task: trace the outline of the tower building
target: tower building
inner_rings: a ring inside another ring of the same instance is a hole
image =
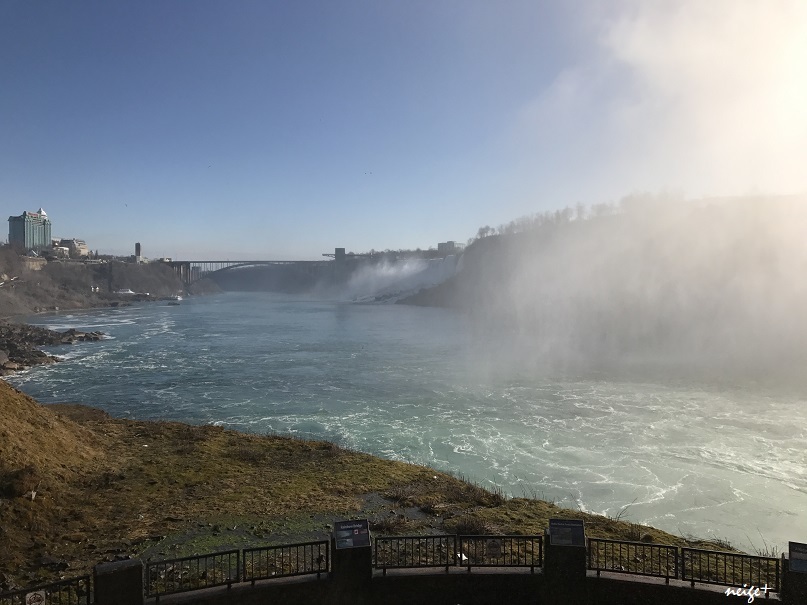
[[[9,244],[16,248],[27,251],[32,249],[37,251],[51,247],[51,222],[44,210],[41,208],[36,212],[23,211],[22,215],[9,217]]]

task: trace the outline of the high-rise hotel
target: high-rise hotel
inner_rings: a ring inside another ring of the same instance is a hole
[[[51,247],[51,222],[44,210],[40,208],[38,212],[23,212],[22,216],[9,216],[9,244],[13,247],[23,250],[40,250]]]

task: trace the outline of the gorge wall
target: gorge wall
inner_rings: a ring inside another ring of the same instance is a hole
[[[126,299],[114,293],[120,289],[130,289],[135,292],[149,293],[151,297],[164,297],[183,291],[183,284],[170,267],[160,263],[138,264],[112,261],[98,264],[85,264],[77,262],[50,262],[39,265],[30,263],[8,248],[0,248],[0,296],[0,317],[6,317],[66,309],[100,307],[122,302]],[[195,289],[200,290],[206,286],[200,283]]]
[[[405,299],[410,304],[447,306],[466,310],[478,330],[507,336],[514,358],[596,366],[621,364],[677,366],[741,374],[768,375],[798,371],[807,359],[807,321],[802,311],[807,303],[807,285],[802,278],[807,262],[805,198],[799,197],[722,199],[672,203],[650,199],[623,206],[619,211],[586,218],[541,221],[520,233],[482,237],[466,249],[460,271],[444,283]]]

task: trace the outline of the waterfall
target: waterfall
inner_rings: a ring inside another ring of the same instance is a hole
[[[411,259],[394,262],[385,261],[361,266],[350,276],[344,291],[344,297],[357,302],[395,302],[400,299],[413,294],[424,288],[436,286],[455,275],[461,267],[460,257],[452,254],[444,258],[432,259]]]

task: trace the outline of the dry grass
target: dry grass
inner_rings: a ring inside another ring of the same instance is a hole
[[[496,531],[493,527],[481,517],[473,515],[463,515],[449,524],[449,528],[457,535],[488,535]]]
[[[412,525],[405,515],[399,515],[391,514],[375,521],[371,522],[371,530],[381,535],[396,535],[407,534]]]

